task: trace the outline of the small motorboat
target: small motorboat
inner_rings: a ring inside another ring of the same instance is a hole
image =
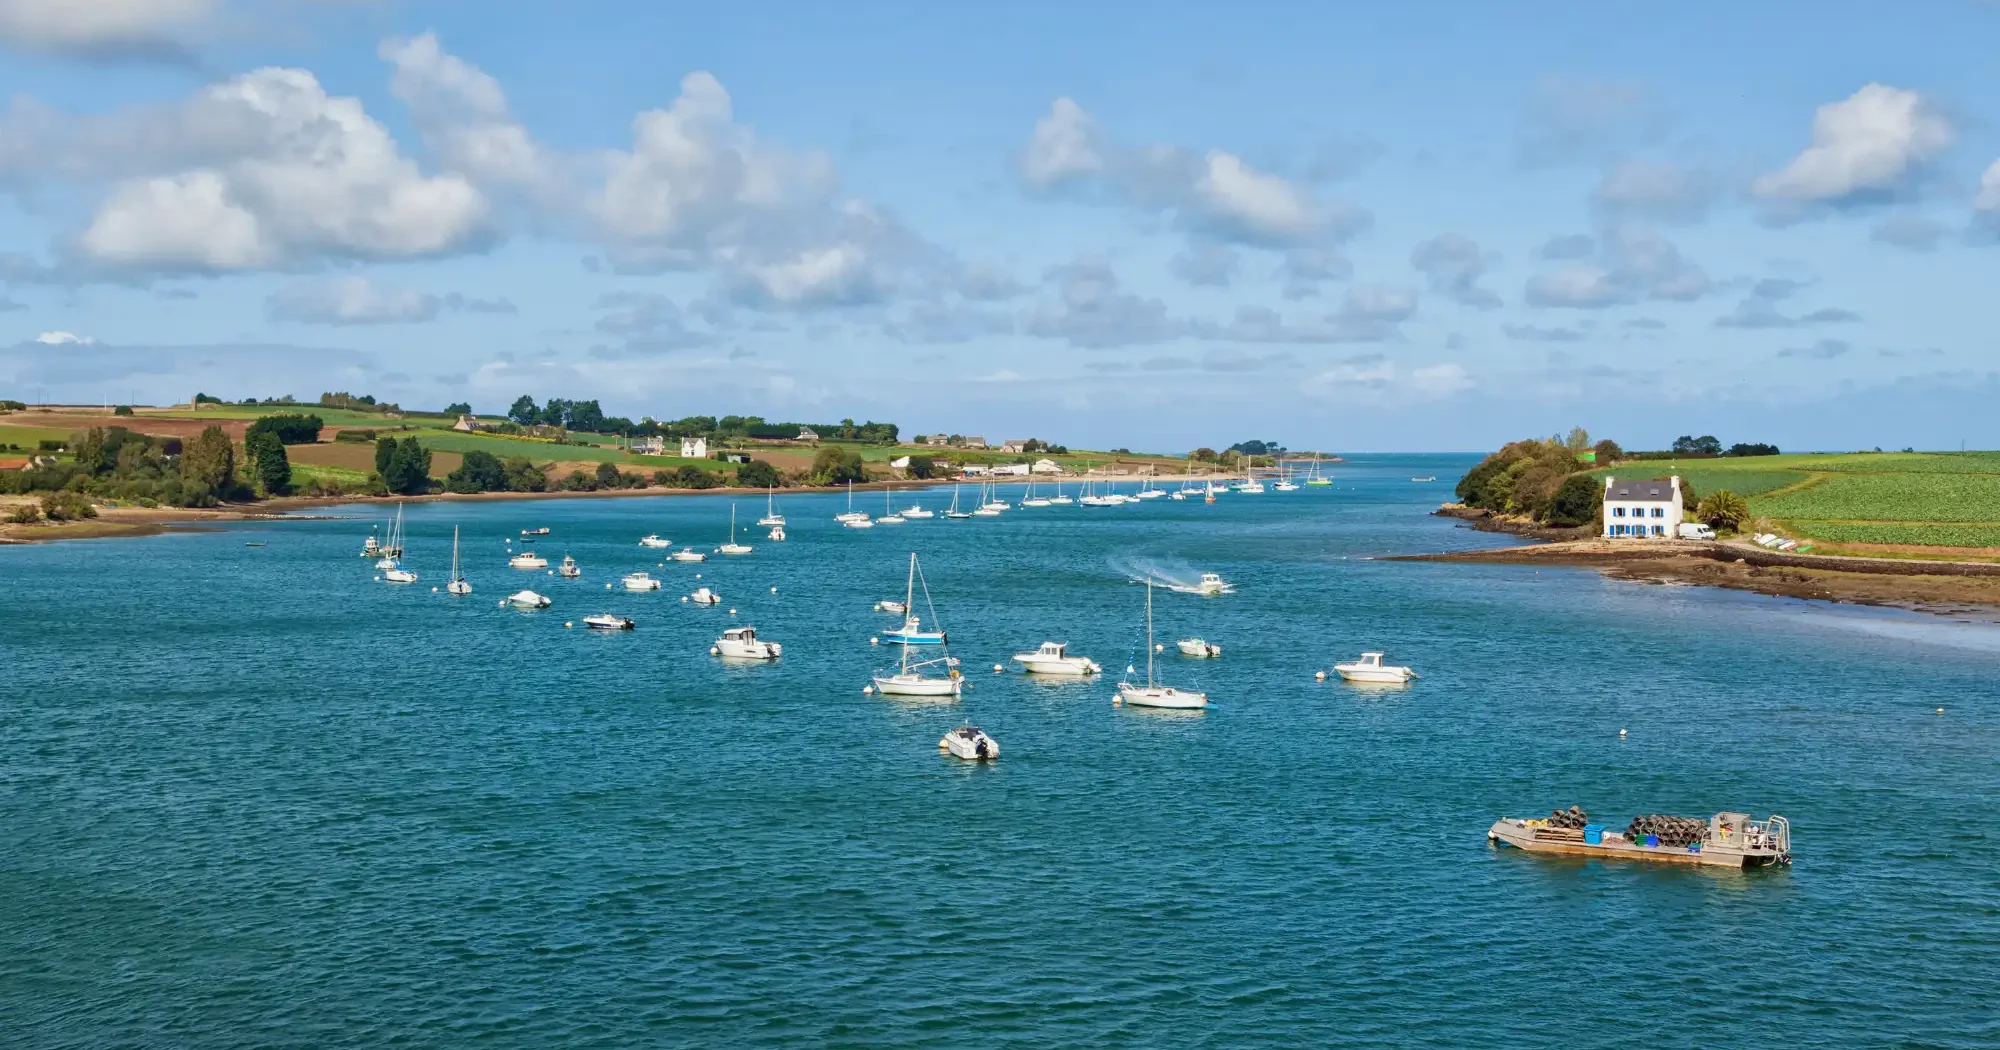
[[[583,618],[583,622],[589,629],[598,630],[633,630],[637,624],[632,619],[609,614],[594,614]]]
[[[782,646],[778,643],[761,640],[757,636],[755,627],[746,626],[726,629],[711,649],[711,654],[726,658],[756,660],[776,660],[782,655]]]
[[[707,605],[718,605],[722,600],[720,595],[705,586],[698,588],[687,597],[693,604]]]
[[[417,582],[418,578],[416,573],[399,567],[386,571],[382,577],[385,582],[404,584]]]
[[[684,547],[671,555],[672,560],[679,562],[705,562],[707,557],[704,553],[697,551],[690,547]]]
[[[508,565],[517,569],[539,569],[546,568],[548,564],[547,560],[535,552],[525,550],[510,558]]]
[[[558,575],[564,578],[576,578],[580,576],[580,568],[570,555],[566,553],[558,569]]]
[[[531,609],[547,608],[551,603],[551,599],[530,590],[525,589],[508,596],[500,602],[504,606],[511,606],[516,608]]]
[[[1415,477],[1411,477],[1410,481],[1417,483],[1427,483],[1437,481],[1437,476],[1433,476]]]
[[[375,563],[375,568],[385,570],[392,570],[398,568],[398,563],[395,557],[391,556],[383,556]]]
[[[625,575],[622,579],[622,585],[626,591],[655,591],[661,589],[662,584],[660,580],[653,578],[647,573],[643,571],[636,571]]]
[[[921,629],[919,618],[911,614],[901,627],[885,631],[881,636],[885,642],[910,646],[929,645],[943,645],[947,639],[946,633],[942,631],[925,631]]]
[[[907,615],[908,609],[904,602],[895,600],[884,600],[876,602],[874,607],[875,611],[899,615]]]
[[[1102,669],[1100,665],[1086,657],[1069,655],[1066,651],[1066,643],[1043,642],[1036,651],[1029,653],[1017,653],[1011,658],[1015,662],[1021,664],[1026,672],[1046,675],[1085,676],[1100,673]]]
[[[1220,647],[1206,642],[1199,638],[1177,640],[1176,646],[1182,654],[1191,657],[1208,659],[1220,657],[1221,651]]]
[[[997,759],[999,752],[998,743],[977,727],[966,724],[948,733],[939,743],[939,751],[967,761],[985,761]]]
[[[1226,582],[1217,573],[1203,573],[1196,584],[1191,585],[1175,583],[1169,583],[1167,588],[1176,592],[1204,596],[1214,596],[1234,593],[1234,586]]]
[[[935,513],[915,503],[899,512],[900,516],[908,520],[920,520],[931,519],[935,517]]]
[[[670,540],[655,534],[649,534],[639,540],[639,545],[643,547],[664,549],[672,546]]]
[[[771,528],[767,538],[776,542],[783,542],[788,537],[782,524]]]
[[[372,534],[366,538],[361,554],[362,557],[369,558],[380,556],[381,546],[376,536]]]
[[[1383,665],[1383,652],[1363,652],[1355,662],[1336,664],[1333,669],[1344,680],[1350,682],[1402,684],[1420,677],[1408,666]]]
[[[844,527],[852,529],[866,529],[874,527],[875,522],[865,515],[855,517],[846,517],[842,522]]]
[[[519,532],[522,537],[536,537],[549,535],[551,530],[547,527],[541,527],[534,529],[524,529]]]

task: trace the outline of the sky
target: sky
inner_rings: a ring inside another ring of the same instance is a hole
[[[909,435],[936,431],[1162,452],[1261,438],[1302,450],[1471,450],[1578,426],[1637,450],[1696,433],[1798,449],[1999,447],[2000,364],[1991,304],[2000,252],[2000,3],[1507,4],[773,3],[476,3],[469,0],[0,0],[0,396],[34,402],[155,403],[348,391],[425,409],[460,401],[497,415],[519,395],[599,400],[611,414],[893,420]]]

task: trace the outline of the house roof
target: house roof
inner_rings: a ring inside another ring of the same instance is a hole
[[[1605,499],[1611,501],[1638,502],[1671,502],[1674,497],[1674,485],[1672,479],[1650,479],[1631,481],[1614,481],[1607,487]]]

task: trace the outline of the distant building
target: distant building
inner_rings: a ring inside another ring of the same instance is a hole
[[[631,444],[631,452],[638,455],[663,456],[667,454],[667,450],[665,438],[661,436],[653,436],[635,440]]]
[[[1022,453],[1026,451],[1026,447],[1027,439],[1019,439],[1002,442],[1001,451],[1007,453]]]
[[[961,467],[960,473],[965,476],[985,476],[989,474],[990,470],[988,466],[981,464],[967,464]]]
[[[986,440],[981,436],[968,436],[963,439],[963,444],[965,448],[983,449],[988,447]]]
[[[460,414],[452,429],[463,432],[470,432],[479,429],[477,417],[469,414]]]
[[[1035,461],[1030,467],[1031,473],[1042,474],[1062,474],[1062,466],[1051,459],[1043,458]]]
[[[721,454],[722,461],[734,464],[747,464],[752,461],[749,453],[737,452],[726,452]]]
[[[814,429],[802,426],[799,431],[796,440],[804,442],[816,442],[820,440],[820,437]]]
[[[924,440],[926,445],[934,447],[940,447],[949,445],[949,435],[939,433],[926,436]]]
[[[1025,463],[1008,464],[996,465],[992,467],[990,473],[995,476],[1027,476],[1030,472],[1030,465]]]
[[[909,455],[890,460],[889,465],[892,469],[899,470],[905,470],[909,467],[910,461]]]
[[[705,437],[683,437],[680,443],[680,457],[685,458],[705,459],[708,455],[708,446]]]
[[[1668,539],[1674,537],[1684,516],[1683,494],[1677,474],[1666,479],[1618,482],[1612,477],[1606,476],[1602,513],[1605,537],[1638,537]]]

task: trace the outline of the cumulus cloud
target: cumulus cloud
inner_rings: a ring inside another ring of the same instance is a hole
[[[94,344],[95,340],[87,336],[82,336],[66,330],[51,330],[40,333],[34,341],[39,344],[47,346],[77,346]]]
[[[1981,177],[1979,193],[1975,201],[1975,207],[1983,211],[2000,210],[2000,160],[1996,160],[1993,164],[1986,168]]]
[[[434,34],[428,32],[415,37],[387,39],[378,46],[378,55],[393,66],[391,91],[407,105],[425,143],[447,169],[467,175],[483,185],[511,186],[542,195],[560,191],[555,162],[512,115],[505,93],[497,80],[477,67],[442,50]]]
[[[1426,276],[1432,290],[1460,304],[1483,310],[1497,308],[1501,303],[1498,295],[1478,285],[1492,259],[1474,241],[1460,234],[1446,233],[1419,243],[1411,252],[1411,265]]]
[[[1936,248],[1947,229],[1942,223],[1915,212],[1898,212],[1883,219],[1872,228],[1870,235],[1872,241],[1891,245],[1917,252],[1929,252]]]
[[[1049,270],[1044,283],[1055,296],[1033,307],[1021,328],[1028,334],[1044,338],[1059,339],[1080,347],[1101,348],[1161,342],[1185,336],[1190,329],[1186,322],[1171,317],[1164,301],[1124,291],[1111,267],[1099,262],[1079,262]]]
[[[1755,179],[1751,191],[1766,201],[1783,204],[1836,204],[1861,198],[1891,195],[1906,188],[1925,166],[1954,142],[1954,128],[1927,98],[1915,91],[1870,82],[1845,100],[1819,106],[1812,123],[1812,143],[1784,167]]]
[[[1052,103],[1050,111],[1036,121],[1028,142],[1021,152],[1018,163],[1020,175],[1031,187],[1047,189],[1102,170],[1104,164],[1098,145],[1101,132],[1094,118],[1069,97],[1059,97]]]
[[[447,310],[489,314],[515,312],[514,304],[505,299],[480,299],[453,293],[443,296],[392,288],[358,275],[298,283],[280,289],[267,298],[266,313],[271,320],[296,323],[338,325],[363,325],[426,322]]]
[[[181,36],[212,17],[219,4],[214,0],[0,0],[0,43],[25,51],[87,57],[113,57],[133,55],[167,55],[179,52]]]
[[[1609,166],[1592,192],[1591,202],[1598,211],[1613,218],[1639,218],[1676,223],[1697,222],[1705,218],[1720,189],[1719,180],[1705,168],[1669,162],[1627,160]]]
[[[1596,242],[1592,258],[1532,276],[1524,289],[1524,301],[1538,307],[1593,309],[1651,300],[1684,301],[1698,299],[1711,289],[1711,282],[1701,268],[1683,257],[1674,245],[1655,235],[1615,230]]]

